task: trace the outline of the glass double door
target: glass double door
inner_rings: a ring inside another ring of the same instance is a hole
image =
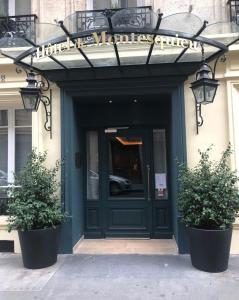
[[[96,227],[98,226],[98,231],[102,237],[151,237],[158,238],[171,236],[170,214],[170,206],[168,194],[168,186],[166,132],[165,129],[147,129],[111,128],[99,133],[88,132],[87,139],[87,198],[86,205],[87,209],[86,218],[86,237],[90,224],[90,220],[94,220]],[[94,212],[95,218],[90,212]]]

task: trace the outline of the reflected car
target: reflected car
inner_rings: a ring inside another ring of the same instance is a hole
[[[109,175],[110,191],[110,195],[117,195],[124,192],[129,191],[131,190],[132,186],[132,184],[130,180],[126,178],[120,176],[114,175]],[[95,172],[91,170],[90,171],[90,180],[94,182],[96,179],[98,182],[99,178],[99,175]]]

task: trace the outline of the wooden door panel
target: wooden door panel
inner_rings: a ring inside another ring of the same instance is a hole
[[[143,208],[127,209],[128,208],[123,209],[113,208],[115,209],[111,209],[108,211],[109,219],[108,230],[119,229],[117,230],[123,229],[123,230],[127,229],[132,231],[138,229],[142,230],[146,230],[147,229],[145,225],[147,222],[147,214]]]

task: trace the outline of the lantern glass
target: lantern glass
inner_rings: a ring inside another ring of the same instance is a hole
[[[198,104],[208,104],[213,102],[214,100],[217,89],[218,84],[217,83],[212,85],[213,84],[209,84],[206,82],[201,82],[201,84],[196,85],[192,86],[192,90],[196,101]]]
[[[198,104],[202,104],[204,101],[204,87],[200,85],[201,86],[198,86],[192,87],[192,89],[195,99]]]
[[[205,89],[205,103],[203,104],[208,104],[213,102],[216,92],[217,88],[217,85],[211,86],[213,85],[206,85],[204,89]]]
[[[32,93],[28,91],[27,92],[23,91],[21,91],[21,95],[22,97],[23,103],[25,110],[32,111],[37,111],[39,104],[40,100],[39,97],[39,93],[34,92]]]

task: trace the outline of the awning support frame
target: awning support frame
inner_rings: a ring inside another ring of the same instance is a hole
[[[117,46],[115,42],[115,38],[114,35],[112,22],[111,18],[114,13],[110,10],[107,9],[103,14],[107,17],[108,22],[110,31],[110,33],[112,36],[112,38],[114,42],[113,44],[115,52],[118,65],[119,67],[121,64],[119,54]]]
[[[198,37],[204,30],[206,27],[208,23],[209,22],[205,20],[202,26],[199,30],[193,37],[194,38]],[[176,59],[174,63],[177,63],[179,60],[185,53],[189,48],[189,45],[188,47],[182,50],[182,51]]]
[[[51,59],[63,68],[67,70],[68,70],[68,68],[60,62],[54,57],[53,56],[49,56],[50,60]],[[40,46],[37,45],[33,42],[27,38],[24,38],[26,41],[36,48]]]
[[[151,44],[147,59],[146,64],[147,65],[148,65],[150,60],[151,56],[155,43],[155,39],[157,35],[157,33],[154,33],[153,38],[153,43]],[[158,18],[157,23],[155,29],[156,32],[159,29],[162,19],[163,14],[161,12],[159,15],[158,13]]]
[[[61,28],[64,32],[70,39],[74,44],[75,42],[75,40],[64,25],[63,22],[64,21],[60,21],[58,22]],[[78,50],[82,55],[87,62],[90,66],[91,67],[93,68],[94,67],[92,63],[88,57],[87,56],[82,49],[78,48],[77,48]]]

